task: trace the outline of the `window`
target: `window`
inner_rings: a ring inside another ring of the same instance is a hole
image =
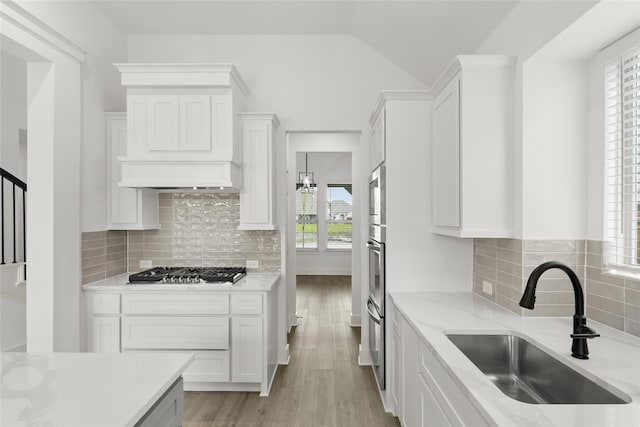
[[[318,214],[317,207],[317,186],[305,189],[298,185],[296,189],[296,248],[318,248],[317,219]]]
[[[328,184],[327,189],[327,249],[352,249],[352,217],[353,213],[352,206],[352,188],[351,184]]]
[[[606,255],[606,263],[636,273],[640,273],[640,255],[638,243],[640,236],[640,63],[640,44],[607,62],[604,69],[605,103],[604,113],[605,147],[605,232],[607,240]]]

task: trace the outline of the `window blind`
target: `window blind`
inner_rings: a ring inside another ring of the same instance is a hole
[[[640,44],[605,65],[604,79],[605,169],[605,233],[607,240],[605,251],[605,263],[633,270],[640,274],[639,230],[640,214]]]

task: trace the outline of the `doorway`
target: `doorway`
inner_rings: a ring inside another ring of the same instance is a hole
[[[347,292],[346,322],[348,326],[359,327],[361,316],[361,293],[363,247],[360,243],[363,235],[362,188],[363,183],[360,177],[360,132],[287,132],[287,203],[287,270],[291,272],[287,277],[287,307],[289,330],[298,325],[299,305],[297,287],[298,278],[307,288],[327,277],[326,282],[338,287],[343,294]],[[305,190],[303,181],[305,176],[313,179],[314,183]]]

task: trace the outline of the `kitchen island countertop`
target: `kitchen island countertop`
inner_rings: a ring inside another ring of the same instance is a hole
[[[125,273],[102,280],[83,285],[82,289],[86,291],[115,291],[113,292],[158,290],[167,291],[184,291],[188,290],[201,291],[229,292],[232,291],[270,291],[278,281],[281,273],[257,273],[249,272],[241,279],[235,283],[181,284],[128,284],[128,278],[131,273]]]
[[[392,292],[390,296],[401,313],[426,341],[448,374],[481,412],[499,426],[536,426],[579,427],[585,426],[610,427],[627,427],[640,426],[640,339],[589,319],[588,323],[602,336],[589,341],[590,360],[579,360],[570,356],[572,321],[571,317],[521,317],[470,293],[420,292]],[[628,395],[633,401],[627,404],[573,405],[567,404],[541,405],[525,403],[506,397],[444,334],[456,332],[469,333],[511,333],[525,337],[579,372],[607,383]]]
[[[95,427],[134,426],[175,382],[193,359],[193,354],[175,353],[137,353],[115,354],[83,353],[24,353],[4,352],[2,356],[2,391],[0,397],[0,425],[5,426],[60,426],[71,427],[90,426]]]

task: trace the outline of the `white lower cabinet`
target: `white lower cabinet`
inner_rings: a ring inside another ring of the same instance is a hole
[[[163,317],[158,315],[153,317],[145,316],[124,316],[122,320],[122,349],[202,349],[206,350],[225,349],[229,348],[229,322],[228,317],[200,316],[189,317],[179,316],[169,316]]]
[[[168,351],[194,353],[194,359],[184,372],[185,390],[216,390],[259,391],[267,396],[271,379],[275,373],[276,360],[268,360],[267,347],[267,329],[270,309],[266,293],[251,293],[177,292],[155,292],[89,293],[87,298],[88,318],[91,325],[88,329],[88,349],[92,352],[122,352]]]
[[[393,358],[391,376],[391,393],[394,403],[398,398],[398,415],[404,427],[442,427],[455,426],[483,427],[489,425],[460,387],[454,381],[430,348],[427,342],[401,314],[397,338],[396,331],[392,331],[393,339],[392,352]],[[394,312],[399,313],[395,304],[392,308]]]
[[[428,384],[426,382],[423,376],[419,375],[418,379],[419,411],[419,426],[424,427],[436,427],[450,426],[451,424],[437,400]]]
[[[245,382],[256,383],[262,381],[263,366],[262,365],[263,330],[262,317],[234,316],[232,319],[232,329],[231,333],[232,337],[232,373],[231,378],[232,382]]]
[[[228,350],[222,351],[198,351],[194,352],[194,360],[184,372],[183,377],[186,382],[227,382],[231,379],[229,375],[230,369],[230,355]]]
[[[91,340],[89,343],[89,351],[103,353],[120,353],[120,318],[115,316],[92,316],[91,321]]]

